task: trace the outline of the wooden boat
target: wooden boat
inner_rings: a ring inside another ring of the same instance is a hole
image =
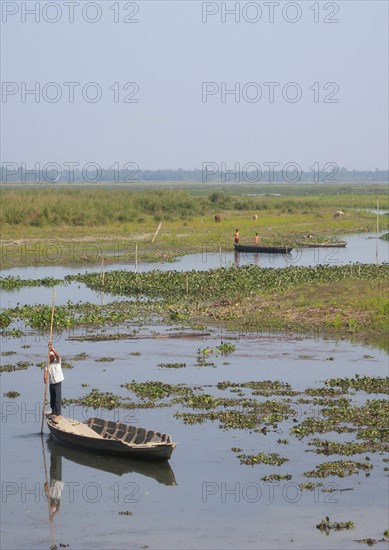
[[[286,246],[282,247],[268,246],[257,245],[239,244],[234,243],[234,251],[239,252],[260,253],[289,254],[293,247]]]
[[[47,447],[52,457],[60,457],[75,463],[84,467],[95,469],[119,476],[127,475],[134,473],[142,475],[153,479],[162,485],[173,486],[177,485],[173,470],[170,465],[168,460],[142,460],[130,457],[97,452],[90,453],[78,448],[55,441],[52,436],[47,439]]]
[[[169,459],[176,445],[169,435],[154,431],[121,423],[93,417],[84,422],[74,421],[61,417],[58,423],[54,423],[48,416],[47,422],[51,435],[57,442],[93,451],[129,456],[129,457],[156,460]]]
[[[346,241],[333,241],[316,243],[314,242],[307,241],[305,242],[300,243],[296,246],[303,248],[304,247],[315,248],[319,247],[328,248],[342,248],[346,247],[347,243]]]

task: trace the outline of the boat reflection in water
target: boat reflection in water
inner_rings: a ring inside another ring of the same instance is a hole
[[[242,255],[244,262],[245,260],[244,265],[250,264],[259,266],[260,255],[261,254],[257,252],[255,253],[242,253],[238,251],[234,250],[234,265],[237,269],[240,265],[240,260]]]
[[[47,441],[47,446],[51,455],[51,465],[63,457],[66,459],[81,465],[111,473],[120,476],[134,472],[154,479],[159,483],[169,486],[177,485],[172,468],[167,460],[155,461],[149,461],[118,456],[102,454],[98,454],[94,452],[88,452],[69,447],[55,441],[50,437]],[[51,467],[50,469],[50,478],[51,476]]]

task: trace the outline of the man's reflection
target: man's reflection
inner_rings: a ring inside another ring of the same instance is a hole
[[[259,266],[260,257],[260,253],[243,253],[236,251],[234,253],[234,265],[236,269],[240,266],[241,254],[242,256],[243,264],[250,264]]]
[[[50,482],[46,481],[45,484],[45,492],[48,499],[49,505],[49,518],[53,519],[54,516],[58,511],[60,507],[60,503],[64,484],[62,480],[62,456],[55,453],[50,453]]]
[[[240,252],[235,251],[234,254],[234,264],[235,268],[239,268],[240,260]]]

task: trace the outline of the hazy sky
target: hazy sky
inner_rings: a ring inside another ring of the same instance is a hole
[[[235,162],[244,163],[296,162],[306,171],[315,163],[334,162],[349,169],[386,169],[388,165],[388,3],[384,1],[286,2],[117,1],[19,2],[2,0],[2,116],[1,129],[3,162],[47,163],[96,162],[106,167],[133,161],[142,169],[173,168],[201,168],[203,162],[225,163],[233,169]],[[35,88],[35,95],[25,92]]]

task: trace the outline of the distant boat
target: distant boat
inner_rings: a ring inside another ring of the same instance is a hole
[[[304,241],[304,242],[299,243],[298,242],[297,247],[301,248],[304,247],[315,248],[319,247],[328,248],[342,248],[346,247],[347,243],[346,241],[336,241],[320,242],[320,243],[308,241]]]
[[[256,245],[238,244],[234,243],[234,250],[237,252],[261,253],[287,254],[289,254],[293,247],[285,246],[281,247],[269,246]]]
[[[57,441],[72,446],[95,452],[97,451],[136,458],[156,460],[169,459],[176,445],[171,439],[170,435],[139,427],[93,417],[84,422],[74,421],[61,417],[58,423],[54,423],[48,416],[47,423],[52,436]]]

